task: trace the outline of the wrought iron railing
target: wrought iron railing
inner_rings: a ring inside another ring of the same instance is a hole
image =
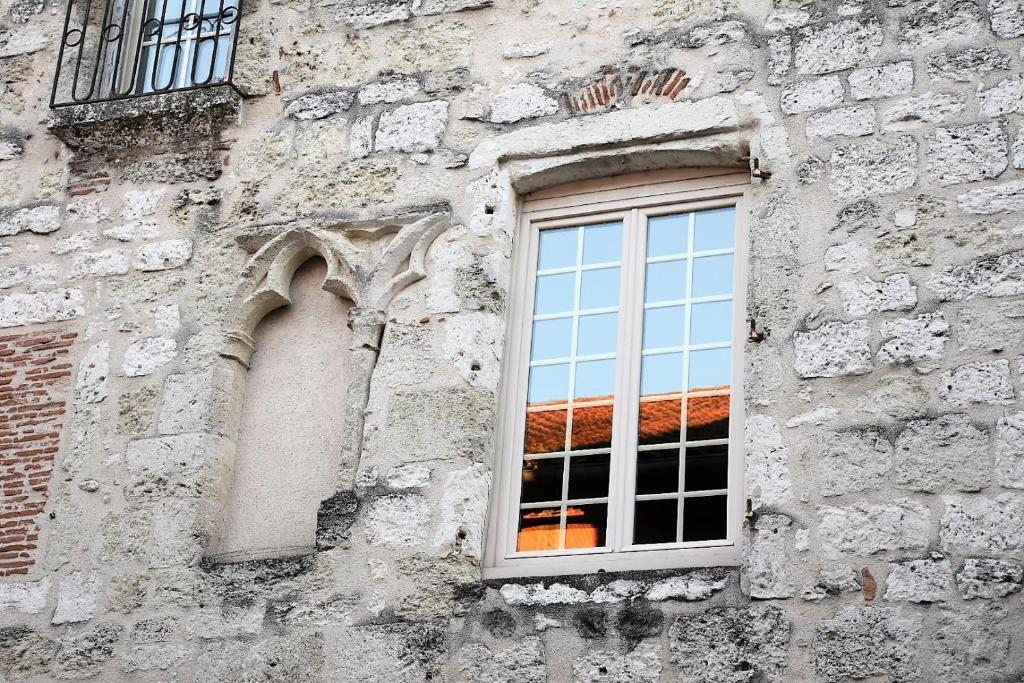
[[[50,102],[51,108],[77,104],[101,102],[231,83],[242,0],[69,0]]]

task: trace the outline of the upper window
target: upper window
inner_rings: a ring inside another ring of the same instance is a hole
[[[524,204],[521,238],[516,247],[516,299],[512,305],[503,402],[501,485],[497,488],[488,551],[487,576],[502,576],[736,563],[742,516],[742,414],[740,344],[743,332],[743,253],[747,176],[724,169],[626,177],[612,182],[584,183],[532,195]]]

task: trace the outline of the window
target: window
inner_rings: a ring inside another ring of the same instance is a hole
[[[185,88],[224,81],[227,77],[231,52],[232,23],[223,21],[222,13],[228,13],[226,18],[231,18],[237,10],[237,0],[147,0],[145,18],[142,27],[141,55],[137,86],[137,93],[148,93]]]
[[[747,176],[728,169],[651,174],[578,184],[534,194],[524,201],[520,237],[516,245],[515,300],[512,305],[503,397],[501,481],[494,500],[486,575],[549,575],[588,571],[726,564],[738,562],[738,536],[742,520],[742,399],[743,277]]]

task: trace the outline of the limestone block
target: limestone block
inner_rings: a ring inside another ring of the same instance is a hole
[[[125,193],[124,198],[124,205],[120,215],[127,220],[134,220],[154,214],[162,201],[165,193],[164,189],[150,190],[141,191],[131,190]]]
[[[979,85],[977,93],[981,115],[989,117],[996,117],[1008,114],[1024,112],[1024,75],[1005,79],[988,88]]]
[[[962,307],[958,312],[956,335],[960,350],[978,350],[1001,351],[1015,347],[1024,347],[1024,302],[1012,302],[992,306],[978,305]]]
[[[988,0],[987,6],[990,16],[992,31],[1001,38],[1014,38],[1024,35],[1024,4],[1019,0]]]
[[[930,515],[924,505],[908,500],[896,500],[891,503],[880,504],[858,503],[843,507],[823,507],[819,512],[820,521],[819,536],[822,541],[822,549],[829,555],[849,554],[867,556],[886,551],[901,550],[919,552],[927,547],[930,534]]]
[[[310,682],[324,680],[336,681],[357,680],[403,683],[418,681],[444,680],[444,675],[437,670],[443,665],[439,660],[448,654],[444,649],[444,635],[436,624],[414,624],[407,626],[362,626],[327,630],[326,657],[324,677],[311,677]]]
[[[502,316],[484,312],[454,315],[446,321],[444,344],[444,353],[466,381],[472,386],[496,392],[500,376],[504,323]]]
[[[976,3],[966,3],[955,0],[935,0],[909,14],[901,23],[899,32],[901,53],[909,53],[945,45],[952,42],[971,39],[983,29],[983,15]]]
[[[429,485],[431,477],[431,471],[430,467],[423,465],[404,465],[391,468],[387,473],[384,478],[386,486],[390,489],[395,490],[422,489]]]
[[[61,639],[54,665],[54,675],[59,679],[89,678],[99,674],[108,660],[113,657],[115,646],[121,637],[123,630],[122,625],[110,623],[98,623],[79,630],[67,630]]]
[[[7,610],[12,609],[24,614],[36,614],[42,611],[46,606],[51,586],[51,581],[47,576],[37,581],[19,583],[7,582],[0,584],[0,610]]]
[[[122,369],[126,377],[137,377],[147,375],[177,358],[177,344],[174,339],[166,337],[148,337],[133,342],[125,352]]]
[[[1004,212],[1014,212],[1024,210],[1024,180],[1019,180],[1002,184],[979,188],[965,192],[957,197],[958,206],[963,211],[970,214],[989,215]]]
[[[377,151],[422,152],[434,150],[439,144],[448,121],[448,103],[444,101],[434,101],[401,106],[382,114],[377,129],[375,146]]]
[[[202,608],[189,621],[185,629],[188,637],[203,639],[243,638],[259,635],[263,630],[263,623],[267,609],[267,601],[260,599],[244,599],[237,601],[226,600],[220,604]]]
[[[502,49],[502,55],[504,59],[520,59],[536,57],[546,54],[551,50],[551,43],[544,41],[518,41],[509,43],[503,44]]]
[[[790,549],[792,541],[791,518],[780,514],[766,514],[758,517],[754,526],[754,535],[749,545],[745,547],[744,561],[741,570],[741,579],[744,590],[752,599],[777,599],[793,597],[797,593],[792,573],[794,562]]]
[[[90,347],[83,358],[79,367],[75,388],[79,400],[88,403],[97,403],[103,401],[108,395],[108,387],[110,344],[106,341],[101,341]]]
[[[427,541],[428,525],[430,518],[430,506],[423,496],[416,494],[405,494],[376,497],[370,503],[364,519],[364,530],[367,542],[371,544],[391,549],[422,544]]]
[[[896,438],[892,481],[898,487],[916,491],[935,492],[946,490],[978,491],[990,483],[992,457],[989,447],[989,435],[973,425],[969,416],[964,414],[950,414],[931,419],[926,419],[909,422]]]
[[[52,662],[58,646],[57,642],[24,625],[15,625],[0,628],[0,666],[6,677],[18,679],[39,676],[50,672]]]
[[[794,333],[793,340],[796,357],[794,367],[798,376],[806,378],[817,377],[831,377],[866,374],[872,370],[871,352],[868,344],[869,328],[866,321],[857,320],[847,323],[832,321],[824,323],[815,330],[798,331]]]
[[[713,608],[697,614],[676,617],[669,630],[668,643],[672,663],[676,665],[680,683],[730,683],[760,679],[771,680],[780,677],[788,662],[788,648],[791,626],[783,611],[772,605],[754,605],[747,607]]]
[[[420,92],[421,87],[418,79],[411,77],[400,77],[372,82],[361,87],[358,93],[358,99],[361,105],[371,105],[383,103],[393,103],[413,97]]]
[[[503,88],[495,97],[490,106],[489,121],[493,123],[512,123],[528,119],[536,118],[556,113],[559,108],[558,102],[540,87],[530,83],[514,83]]]
[[[893,448],[880,429],[865,428],[822,435],[812,455],[815,468],[818,472],[822,496],[833,496],[882,487],[892,463]]]
[[[411,11],[408,0],[341,0],[337,2],[329,3],[319,0],[313,5],[323,4],[334,9],[336,19],[341,21],[356,29],[364,29],[405,20],[411,17]]]
[[[875,130],[875,112],[873,107],[869,105],[845,107],[809,115],[806,122],[806,135],[809,140],[828,138],[837,136],[858,137],[872,134]]]
[[[609,681],[626,681],[638,683],[656,683],[661,680],[662,664],[656,648],[652,645],[645,644],[628,653],[622,655],[604,650],[592,650],[576,658],[573,667],[574,678],[581,683],[605,683]]]
[[[902,131],[915,129],[924,123],[941,123],[960,116],[967,108],[967,97],[962,93],[946,93],[929,91],[919,95],[901,100],[886,108],[882,113],[883,129],[887,131]]]
[[[102,580],[98,572],[92,571],[76,571],[60,578],[59,583],[57,603],[51,622],[54,625],[83,622],[91,619],[97,610],[97,603],[103,592]]]
[[[881,334],[884,342],[877,356],[879,362],[894,365],[916,363],[920,372],[930,372],[942,358],[945,344],[948,337],[949,326],[941,312],[920,315],[912,319],[898,319],[883,323],[881,327]]]
[[[69,279],[77,279],[91,277],[104,277],[129,273],[130,268],[128,259],[124,252],[118,249],[108,249],[97,252],[84,252],[76,255],[72,262]]]
[[[197,563],[202,553],[199,538],[202,531],[197,525],[199,510],[194,500],[169,499],[159,501],[154,510],[152,531],[149,546],[149,564],[151,568],[166,568],[178,566],[189,566]]]
[[[795,48],[795,63],[797,72],[807,74],[824,74],[859,66],[865,62],[871,61],[879,55],[883,39],[883,34],[879,21],[873,17],[865,20],[848,19],[819,26],[807,27],[798,30]]]
[[[125,496],[131,500],[155,500],[169,497],[192,498],[208,496],[218,492],[227,485],[227,469],[233,460],[233,446],[227,438],[206,434],[185,434],[173,436],[164,436],[130,441],[125,456],[125,465],[130,476],[125,487]]]
[[[917,288],[906,273],[898,273],[887,277],[884,281],[879,282],[866,277],[861,280],[841,282],[838,288],[846,313],[853,316],[862,316],[879,311],[905,311],[913,309],[918,303]]]
[[[957,406],[980,403],[989,404],[1008,404],[1016,401],[1010,373],[1010,363],[1006,359],[990,362],[980,362],[965,364],[948,371],[943,375],[938,392],[942,399]]]
[[[788,450],[784,444],[778,423],[767,415],[749,415],[745,429],[746,471],[745,479],[748,496],[752,498],[755,510],[762,506],[773,507],[790,498],[792,485],[788,467]]]
[[[56,255],[62,255],[91,248],[94,243],[100,238],[95,231],[89,230],[83,230],[65,237],[58,239],[51,252]]]
[[[854,274],[870,266],[873,260],[870,249],[859,242],[850,242],[828,247],[824,254],[824,266],[826,271],[839,272],[850,274]]]
[[[836,76],[828,76],[823,78],[801,81],[788,85],[782,89],[780,105],[783,112],[787,114],[793,114],[823,109],[841,104],[844,97],[844,92],[840,79]]]
[[[852,606],[842,608],[834,619],[817,621],[811,648],[811,657],[815,671],[825,680],[834,681],[856,678],[886,677],[896,680],[909,680],[921,677],[921,653],[922,624],[919,618],[903,617],[898,609]]]
[[[1007,625],[1006,614],[998,604],[982,604],[973,609],[963,607],[943,610],[939,613],[930,641],[931,651],[931,670],[936,681],[998,680],[1005,677],[1005,672],[1013,670],[1014,664],[1008,662],[1011,633],[1016,630]]]
[[[1012,167],[1016,169],[1024,169],[1024,130],[1019,130],[1017,137],[1011,148]]]
[[[350,141],[349,154],[354,158],[363,158],[369,156],[373,149],[373,117],[363,117],[356,120],[352,125],[350,132]]]
[[[801,591],[801,596],[805,601],[818,602],[824,599],[840,596],[845,593],[856,593],[862,590],[861,578],[860,574],[856,569],[843,565],[831,565],[822,568],[817,577],[815,583],[807,586]]]
[[[590,601],[590,595],[586,592],[561,583],[554,583],[549,586],[539,583],[533,584],[504,584],[499,591],[506,604],[511,605],[545,606],[567,604],[576,604]]]
[[[84,299],[81,288],[63,288],[54,290],[27,294],[18,293],[0,297],[0,329],[24,325],[69,320],[80,317],[85,314]]]
[[[1024,412],[1006,413],[998,420],[995,431],[995,462],[994,466],[996,482],[1001,486],[1008,488],[1024,489]]]
[[[943,300],[954,301],[974,298],[980,296],[994,297],[1001,296],[1010,296],[1024,293],[1024,249],[1000,255],[982,257],[963,265],[947,267],[933,274],[925,284]],[[1024,208],[1024,182],[1022,180],[1020,198],[1022,210]]]
[[[694,570],[679,576],[674,576],[654,582],[648,589],[645,595],[646,599],[656,602],[667,600],[698,601],[707,599],[725,589],[729,583],[728,576],[725,572],[714,570]]]
[[[995,178],[1007,168],[1008,138],[1006,133],[997,122],[938,128],[926,136],[927,146],[928,173],[931,180],[940,185],[947,185]]]
[[[834,195],[842,199],[857,199],[898,193],[913,186],[917,180],[917,144],[911,136],[901,136],[892,146],[877,141],[837,148],[831,156],[832,169],[830,187]]]
[[[495,651],[480,643],[470,643],[463,646],[459,651],[457,659],[459,669],[469,683],[544,683],[547,679],[544,648],[540,639],[536,637],[528,637],[505,650]]]
[[[110,212],[103,202],[101,198],[79,197],[67,203],[67,216],[69,221],[93,224],[110,221]]]
[[[848,75],[851,97],[856,100],[875,99],[885,98],[908,93],[912,89],[914,82],[913,62],[909,61],[901,61],[874,67],[855,69]]]
[[[1020,550],[1024,549],[1024,497],[1019,494],[1002,494],[995,497],[944,496],[945,510],[941,519],[940,541],[943,548],[950,552],[985,554]]]
[[[159,416],[158,429],[161,434],[169,434],[205,431],[211,417],[213,393],[213,381],[208,372],[201,370],[169,375],[164,384]]]
[[[151,240],[157,238],[159,234],[159,225],[154,221],[133,221],[133,222],[114,227],[103,231],[103,236],[112,239],[123,242],[129,242]]]
[[[980,558],[967,558],[962,568],[956,575],[956,583],[964,599],[969,600],[978,598],[989,599],[1001,598],[1019,591],[1024,581],[1024,566],[1015,561]]]
[[[0,130],[0,161],[10,161],[21,158],[24,153],[25,140],[23,135],[18,131],[12,128],[4,128]]]
[[[885,601],[906,601],[920,603],[947,601],[953,596],[953,580],[952,569],[948,560],[914,560],[890,564],[890,570],[886,582]]]
[[[452,554],[476,558],[481,557],[488,505],[490,496],[491,472],[484,464],[477,463],[464,470],[449,472],[444,486],[440,507],[440,519],[433,540],[434,546],[446,549]]]
[[[940,52],[929,56],[927,63],[929,76],[934,80],[939,79],[945,79],[957,82],[974,82],[991,72],[1006,70],[1010,68],[1009,56],[998,47],[978,47]]]
[[[261,680],[294,683],[316,683],[325,679],[322,671],[325,661],[325,634],[319,631],[294,633],[257,639],[227,639],[210,641],[194,659],[194,683],[219,683]],[[352,652],[357,652],[361,643],[351,638]],[[348,663],[358,663],[366,660],[350,658]],[[377,680],[393,680],[386,677]],[[368,675],[366,680],[374,680]]]
[[[138,671],[165,670],[182,665],[193,653],[187,648],[169,643],[150,643],[135,646],[123,656],[121,662],[122,669],[126,674]]]
[[[330,90],[309,93],[296,98],[287,104],[284,112],[286,116],[298,120],[307,121],[324,119],[347,110],[351,107],[354,97],[352,92],[348,90]]]
[[[61,228],[60,211],[59,207],[54,205],[38,205],[40,206],[0,211],[0,236],[12,236],[24,232],[30,232],[38,234],[48,234]]]
[[[142,247],[136,253],[135,267],[142,271],[159,271],[173,269],[183,266],[191,259],[193,249],[191,239],[174,239],[148,244]]]
[[[770,38],[768,42],[767,83],[778,87],[789,73],[792,60],[792,37],[788,34]]]

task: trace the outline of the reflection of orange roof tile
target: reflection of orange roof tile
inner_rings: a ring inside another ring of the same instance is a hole
[[[566,434],[567,409],[555,407],[563,404],[530,404],[530,408],[546,407],[550,405],[553,409],[527,412],[526,453],[533,453],[563,451]],[[666,396],[665,400],[643,401],[640,408],[640,442],[645,444],[678,441],[680,428],[680,394]],[[583,406],[577,404],[573,409],[572,450],[606,447],[610,444],[613,408],[611,404]],[[689,396],[687,426],[688,431],[719,428],[728,421],[730,394]],[[610,400],[609,396],[593,400]]]

